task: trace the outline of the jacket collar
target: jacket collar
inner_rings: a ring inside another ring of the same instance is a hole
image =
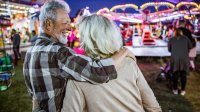
[[[45,33],[40,33],[38,37],[41,38],[47,39],[48,40],[52,42],[60,42],[58,40],[49,35]]]

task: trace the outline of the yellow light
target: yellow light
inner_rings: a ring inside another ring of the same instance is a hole
[[[18,9],[19,7],[20,6],[16,6],[14,7]]]
[[[2,6],[6,6],[6,4],[0,4]]]
[[[104,14],[104,16],[108,17],[112,17],[112,15],[110,14]]]
[[[150,3],[146,3],[140,6],[140,9],[144,9],[149,6],[170,6],[172,8],[176,7],[171,3],[167,2],[148,2]]]
[[[187,15],[185,15],[184,18],[187,19],[192,19],[193,17],[191,15],[191,17]]]
[[[183,5],[192,5],[198,8],[199,7],[197,3],[193,2],[181,2],[177,4],[176,7],[178,8]]]
[[[73,23],[71,23],[71,27],[75,27],[75,24]]]
[[[131,7],[137,10],[138,8],[138,6],[134,4],[127,4],[123,5],[117,5],[111,8],[110,11],[113,12],[114,10],[124,8]]]
[[[101,10],[97,11],[97,15],[104,13],[109,13],[109,9],[107,8],[102,8],[104,9],[99,9]]]
[[[196,8],[192,8],[194,9],[191,9],[191,11],[198,11],[200,9]]]

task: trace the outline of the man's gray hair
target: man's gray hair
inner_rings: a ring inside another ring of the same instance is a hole
[[[50,0],[45,3],[44,4],[41,9],[40,12],[39,18],[40,22],[40,32],[44,32],[43,31],[45,24],[46,23],[44,23],[46,19],[49,19],[53,21],[53,22],[56,21],[57,17],[57,12],[55,12],[59,9],[65,10],[67,14],[68,12],[69,14],[70,10],[69,5],[63,0]]]

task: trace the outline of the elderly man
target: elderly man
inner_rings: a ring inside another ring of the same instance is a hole
[[[117,78],[117,74],[116,69],[118,69],[123,59],[127,56],[134,58],[134,55],[126,49],[122,49],[116,53],[110,58],[99,60],[95,60],[85,56],[75,54],[71,49],[64,46],[67,42],[64,35],[69,28],[70,30],[70,19],[68,14],[70,9],[68,5],[64,1],[52,0],[45,3],[41,9],[40,16],[39,15],[40,23],[40,33],[35,43],[36,44],[29,49],[28,50],[25,58],[23,70],[26,84],[29,92],[31,96],[35,99],[37,99],[33,101],[38,101],[38,109],[50,112],[60,112],[62,105],[63,98],[65,90],[67,79],[74,79],[78,81],[88,81],[92,83],[103,83],[109,80]]]

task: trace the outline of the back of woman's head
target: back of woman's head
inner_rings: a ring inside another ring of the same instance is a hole
[[[79,21],[77,25],[81,39],[81,45],[85,50],[86,54],[91,57],[96,59],[109,57],[110,56],[120,49],[120,48],[122,45],[122,40],[120,32],[118,28],[115,24],[114,22],[103,16],[94,14],[94,15],[84,17]]]
[[[183,36],[183,33],[181,29],[180,28],[176,28],[178,29],[175,29],[174,37],[178,37]]]

